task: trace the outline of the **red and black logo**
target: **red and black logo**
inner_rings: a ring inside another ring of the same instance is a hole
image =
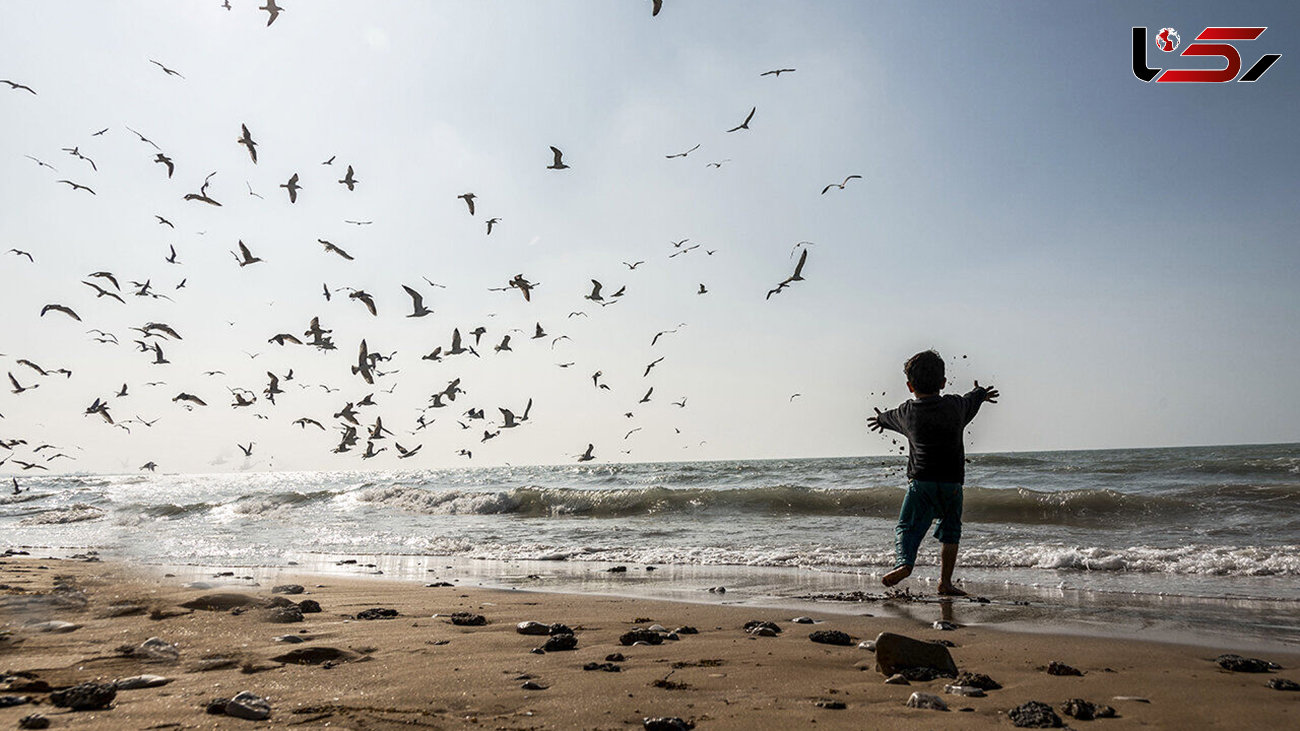
[[[1257,39],[1268,27],[1207,27],[1178,55],[1219,57],[1227,61],[1224,69],[1171,69],[1151,68],[1147,66],[1147,49],[1148,35],[1146,27],[1132,27],[1132,71],[1140,81],[1175,82],[1222,83],[1235,80],[1241,82],[1256,82],[1282,55],[1277,53],[1264,54],[1238,79],[1242,64],[1241,57],[1236,47],[1230,43],[1212,43],[1207,41],[1252,41]],[[1182,39],[1174,28],[1163,28],[1156,34],[1155,45],[1162,52],[1169,53],[1178,49]]]

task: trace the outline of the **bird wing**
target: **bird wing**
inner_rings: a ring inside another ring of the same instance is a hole
[[[401,286],[412,299],[414,308],[417,312],[424,308],[421,294],[405,284]]]
[[[557,148],[553,146],[550,146],[551,151],[553,152],[554,160],[553,164],[556,166],[562,164],[562,151]]]
[[[833,187],[837,187],[836,186],[835,184],[827,184],[829,185],[825,186],[821,192],[821,195],[823,195],[827,192]]]
[[[799,278],[803,267],[806,261],[808,251],[805,247],[802,252],[799,260],[796,266],[794,274],[794,278]]]
[[[241,239],[238,243],[238,247],[240,250],[244,260],[247,261],[253,258],[250,251]]]

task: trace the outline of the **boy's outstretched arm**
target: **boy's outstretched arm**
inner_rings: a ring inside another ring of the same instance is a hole
[[[996,403],[1000,395],[996,388],[991,386],[985,387],[979,385],[978,381],[975,381],[974,389],[962,396],[966,404],[966,410],[965,423],[969,424],[978,412],[981,404],[985,402]]]
[[[875,415],[868,418],[867,425],[869,430],[882,433],[887,429],[897,431],[901,431],[894,422],[892,418],[893,410],[886,412],[882,412],[878,407],[874,407]]]
[[[1000,394],[994,386],[980,387],[978,380],[974,381],[975,392],[979,392],[982,391],[982,400],[991,403],[997,403]]]

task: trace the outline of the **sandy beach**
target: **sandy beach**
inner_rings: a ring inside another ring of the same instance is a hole
[[[290,595],[231,577],[213,577],[210,587],[188,587],[159,571],[97,561],[7,555],[0,565],[2,695],[28,697],[24,704],[0,708],[0,728],[18,728],[19,719],[42,713],[54,728],[236,728],[253,724],[310,728],[370,728],[641,729],[647,718],[677,717],[700,728],[968,728],[1013,727],[1008,711],[1029,701],[1046,702],[1070,727],[1285,728],[1298,723],[1300,693],[1270,689],[1269,680],[1295,677],[1300,655],[1250,653],[1281,667],[1266,673],[1229,672],[1213,661],[1233,649],[960,627],[945,632],[915,619],[810,614],[817,624],[797,624],[788,611],[584,595],[499,590],[313,575],[294,577],[304,591]],[[953,643],[950,653],[960,671],[985,674],[1002,686],[979,698],[946,694],[949,677],[887,685],[872,651],[857,645],[884,632]],[[105,709],[73,711],[53,705],[50,691],[91,681],[107,683],[142,675],[163,676],[164,686],[119,690]],[[259,722],[206,712],[210,702],[248,691],[270,703],[270,718]],[[516,625],[523,621],[568,625],[577,648],[534,654],[549,637],[520,634]],[[1083,721],[1063,715],[1063,703],[1076,698],[1113,707],[1117,717]],[[654,625],[670,630],[694,626],[657,645],[622,645],[625,632]],[[913,692],[937,694],[948,704],[948,712],[906,706]],[[771,620],[781,631],[775,636],[751,636],[743,627],[752,620]],[[835,629],[852,637],[849,645],[818,644],[809,635]],[[453,625],[457,611],[482,616],[485,625]],[[1083,675],[1051,675],[1045,670],[1054,661],[1077,669]],[[392,618],[359,619],[369,609],[396,610]],[[291,608],[307,600],[320,604],[319,613]]]

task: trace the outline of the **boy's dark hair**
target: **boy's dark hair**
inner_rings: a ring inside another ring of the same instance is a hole
[[[945,363],[941,356],[934,350],[928,350],[916,354],[907,360],[903,369],[908,381],[913,387],[915,393],[922,394],[937,394],[942,388],[945,376]]]

